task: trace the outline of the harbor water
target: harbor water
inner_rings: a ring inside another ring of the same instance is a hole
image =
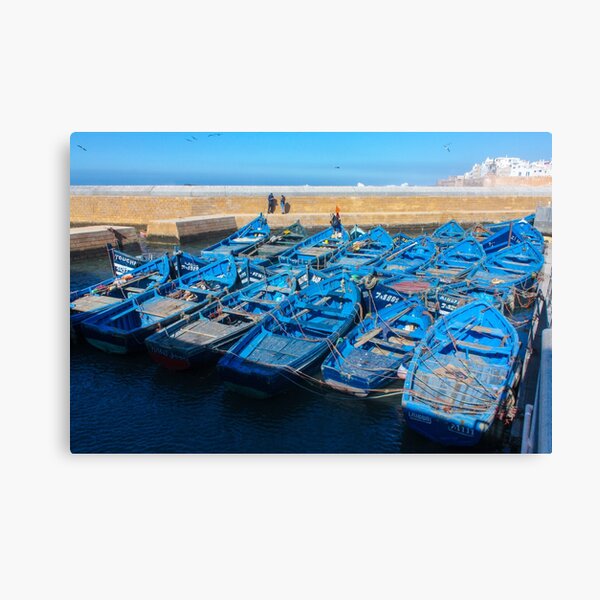
[[[458,451],[431,442],[408,429],[401,415],[401,395],[377,399],[361,399],[319,389],[293,387],[283,395],[264,400],[244,397],[225,389],[213,364],[194,371],[170,372],[151,361],[147,354],[127,355],[106,354],[82,342],[70,346],[70,423],[71,451],[75,453],[417,453]],[[103,254],[80,258],[71,262],[71,290],[80,289],[112,276],[108,256]],[[184,244],[181,249],[194,254],[215,240]],[[164,245],[149,247],[152,252],[164,252],[172,248]],[[476,447],[466,452],[490,451],[489,448]]]

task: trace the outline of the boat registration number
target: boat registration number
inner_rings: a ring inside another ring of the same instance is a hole
[[[448,430],[457,434],[469,437],[474,437],[474,431],[472,428],[462,425],[452,423],[448,426]]]
[[[417,413],[412,411],[408,411],[408,414],[409,418],[413,419],[413,420],[430,424],[432,423],[431,417]]]

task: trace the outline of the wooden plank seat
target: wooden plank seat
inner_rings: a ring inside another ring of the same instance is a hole
[[[288,249],[289,245],[285,244],[278,244],[270,243],[272,244],[267,244],[263,246],[258,249],[258,256],[271,256],[276,254],[281,253],[287,249]]]
[[[196,303],[178,299],[168,298],[160,298],[160,299],[142,304],[138,309],[141,313],[161,318],[167,317],[181,310],[195,305]]]
[[[271,334],[270,336],[263,338],[257,346],[248,356],[249,360],[267,364],[280,365],[289,364],[313,348],[315,343],[320,343],[322,340],[314,340],[293,338],[276,334]]]
[[[262,298],[248,298],[243,301],[247,303],[252,303],[261,305],[274,306],[275,306],[281,303],[278,301]]]
[[[122,302],[124,299],[107,296],[85,295],[71,303],[71,308],[78,312],[88,312],[92,310]]]
[[[499,329],[486,327],[484,326],[476,325],[471,328],[471,330],[480,333],[488,334],[497,337],[504,338],[506,333]]]
[[[354,346],[355,348],[359,348],[366,343],[378,335],[382,332],[382,328],[381,327],[375,328],[367,332],[361,336],[355,341]]]
[[[121,281],[117,279],[115,283],[118,288],[126,288],[133,287],[133,285],[138,283],[149,278],[156,280],[156,273],[145,273],[136,277]]]
[[[410,346],[414,346],[421,340],[414,340],[406,336],[401,333],[396,333],[395,337],[389,338],[389,341],[392,341],[394,343],[398,343],[404,345]]]
[[[332,298],[332,296],[324,296],[313,304],[316,306],[323,304]],[[296,318],[308,313],[311,310],[307,309],[304,309],[294,315]]]
[[[314,312],[327,317],[340,318],[340,311],[333,308],[326,307],[320,306],[314,304],[306,303],[298,303],[296,307],[302,308],[302,314],[306,314],[304,311]]]
[[[266,286],[265,291],[271,293],[277,292],[281,293],[288,294],[292,293],[292,290],[289,288],[277,286],[270,285]]]
[[[445,269],[439,268],[429,268],[431,269],[427,269],[427,272],[434,275],[451,275],[455,274],[461,270],[460,268],[449,268]]]
[[[321,247],[303,248],[298,250],[298,253],[307,255],[312,256],[317,256],[317,257],[330,252],[337,248],[334,246],[330,246],[326,247]]]
[[[372,340],[376,348],[380,350],[385,350],[394,353],[404,353],[405,351],[402,347],[406,342],[403,340],[399,340],[399,343],[395,343],[393,338],[386,340],[381,339],[377,338]]]
[[[247,318],[253,321],[258,321],[261,317],[261,316],[244,310],[231,308],[227,307],[223,307],[222,312],[226,314],[230,314]]]
[[[475,350],[492,351],[490,350],[502,352],[506,349],[505,348],[477,343],[473,342],[469,342],[465,340],[456,340],[456,344],[461,347],[475,349]]]
[[[128,285],[124,287],[124,290],[129,293],[131,293],[138,294],[143,292],[147,290],[146,289]]]
[[[232,330],[232,326],[212,320],[210,321],[198,321],[187,327],[183,328],[176,332],[175,337],[180,340],[194,344],[208,343],[212,340],[222,337],[227,334]]]

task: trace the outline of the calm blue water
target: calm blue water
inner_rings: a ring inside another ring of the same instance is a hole
[[[213,366],[200,371],[170,372],[153,363],[145,354],[125,356],[106,354],[84,343],[71,346],[71,451],[78,453],[368,453],[447,452],[447,448],[431,443],[406,428],[400,410],[400,398],[380,400],[361,400],[330,393],[294,388],[282,396],[266,400],[249,399],[225,390]],[[79,289],[109,277],[111,273],[107,255],[71,261],[71,289]],[[209,244],[208,240],[203,243],[189,244],[182,248],[192,253]],[[164,246],[153,246],[150,250],[171,249]]]

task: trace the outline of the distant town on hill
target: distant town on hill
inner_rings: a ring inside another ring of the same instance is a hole
[[[497,158],[487,158],[481,163],[475,164],[472,169],[463,175],[453,176],[438,181],[436,185],[445,186],[482,186],[513,185],[552,185],[552,160],[545,160],[529,161],[514,157],[499,157]]]

